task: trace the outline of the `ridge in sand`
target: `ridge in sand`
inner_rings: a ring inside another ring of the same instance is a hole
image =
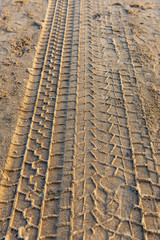
[[[158,82],[159,76],[158,57],[160,53],[157,45],[159,30],[160,14],[155,9],[160,6],[158,1],[145,1],[139,5],[138,1],[70,0],[50,0],[33,63],[30,73],[23,102],[3,173],[0,189],[0,239],[23,239],[30,240],[41,239],[78,240],[82,239],[89,240],[125,240],[156,240],[160,239],[160,218],[159,214],[160,200],[160,178],[159,111],[159,87]]]

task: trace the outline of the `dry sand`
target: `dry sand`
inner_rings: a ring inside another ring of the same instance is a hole
[[[83,0],[50,0],[49,2],[40,0],[28,0],[15,1],[3,0],[0,4],[0,110],[0,156],[1,174],[0,197],[0,239],[21,239],[32,240],[37,239],[84,240],[117,240],[121,239],[126,240],[160,240],[160,106],[160,4],[158,0],[147,1]]]
[[[38,42],[39,37],[44,21],[47,5],[47,0],[1,0],[0,5],[0,165],[2,170],[6,159],[11,140],[11,136],[13,135],[18,117],[19,111],[24,95],[25,89],[29,76],[29,71],[32,66],[33,59],[35,54],[36,46]]]

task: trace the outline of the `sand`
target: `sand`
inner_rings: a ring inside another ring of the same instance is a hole
[[[1,64],[0,69],[0,154],[1,174],[0,197],[0,239],[21,239],[32,240],[36,239],[87,240],[125,239],[142,240],[160,240],[160,218],[159,214],[160,202],[160,74],[159,60],[160,56],[159,42],[160,28],[160,5],[158,0],[148,1],[99,0],[74,0],[26,1],[12,1],[4,0],[0,5],[0,26],[1,30],[0,41]]]
[[[2,170],[7,157],[7,155],[12,136],[15,130],[16,124],[23,99],[26,86],[29,76],[29,72],[32,67],[33,59],[35,55],[36,46],[38,42],[39,37],[44,21],[47,5],[47,0],[45,1],[32,0],[30,1],[25,0],[19,1],[14,0],[10,1],[8,0],[4,0],[0,2],[0,70],[0,165]]]

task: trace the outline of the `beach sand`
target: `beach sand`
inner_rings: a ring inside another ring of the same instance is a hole
[[[160,64],[160,4],[158,0],[147,1],[127,0],[52,0],[48,1],[36,0],[3,0],[0,4],[0,143],[0,165],[1,169],[0,200],[0,239],[23,239],[30,240],[41,239],[78,240],[82,239],[89,240],[130,240],[160,240]]]

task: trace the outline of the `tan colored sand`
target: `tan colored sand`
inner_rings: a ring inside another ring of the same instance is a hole
[[[2,170],[6,159],[9,146],[11,141],[11,137],[15,129],[16,124],[19,112],[24,95],[26,85],[28,80],[30,67],[32,69],[32,63],[35,53],[36,47],[39,37],[44,21],[46,10],[47,4],[47,0],[20,0],[15,0],[11,1],[9,0],[1,1],[0,18],[0,165]]]
[[[1,58],[0,102],[1,112],[0,116],[1,164],[0,205],[0,236],[9,239],[23,238],[29,240],[43,239],[74,240],[122,240],[158,240],[160,236],[160,120],[160,50],[159,46],[160,24],[160,5],[158,0],[149,1],[99,0],[61,0],[50,0],[44,26],[39,39],[39,34],[42,26],[47,2],[38,1],[10,1],[4,0],[1,15],[1,27],[0,44]],[[37,46],[35,59],[35,46]],[[25,91],[24,103],[22,102]],[[9,156],[7,155],[10,144]]]

